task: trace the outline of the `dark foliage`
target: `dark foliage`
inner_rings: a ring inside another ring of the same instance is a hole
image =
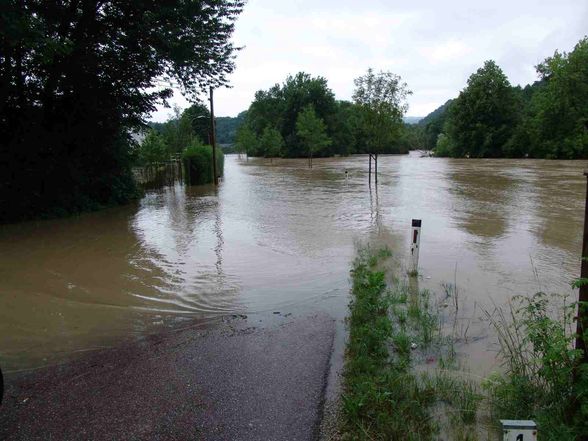
[[[175,80],[188,95],[194,95],[201,89],[211,85],[215,87],[225,84],[227,75],[234,69],[233,56],[235,49],[229,41],[236,17],[244,4],[239,0],[169,1],[142,0],[132,1],[80,1],[6,0],[0,8],[0,133],[0,221],[76,212],[125,201],[134,196],[136,191],[130,173],[132,154],[129,132],[143,125],[143,118],[157,102],[170,96],[170,89],[156,89],[159,80]]]

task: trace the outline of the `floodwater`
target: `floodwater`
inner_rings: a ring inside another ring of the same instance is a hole
[[[311,171],[304,160],[274,160],[226,158],[225,178],[219,187],[186,187],[179,183],[148,192],[139,203],[72,218],[0,227],[0,363],[8,372],[59,362],[87,350],[108,346],[196,318],[204,323],[225,314],[324,309],[341,318],[346,312],[349,288],[349,271],[357,241],[379,241],[390,245],[401,268],[406,268],[412,218],[423,219],[419,285],[441,293],[443,283],[458,283],[463,319],[471,323],[470,354],[474,365],[485,366],[493,360],[493,342],[482,309],[506,303],[513,295],[528,295],[538,291],[572,293],[569,283],[579,272],[585,190],[584,161],[504,160],[460,160],[411,156],[380,156],[378,188],[367,184],[367,157],[317,159]]]

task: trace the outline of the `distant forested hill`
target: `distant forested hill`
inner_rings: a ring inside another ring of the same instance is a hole
[[[231,145],[234,144],[236,132],[239,127],[244,121],[248,111],[243,111],[235,117],[216,117],[216,127],[217,143],[222,144],[227,144]]]
[[[416,124],[420,122],[423,118],[424,117],[416,116],[404,116],[403,119],[404,123],[409,124]]]
[[[448,114],[448,110],[454,100],[450,99],[442,105],[420,120],[418,124],[422,129],[424,148],[429,150],[435,148],[438,136],[443,131],[443,127]]]

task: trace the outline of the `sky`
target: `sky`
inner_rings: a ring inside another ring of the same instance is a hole
[[[557,50],[570,51],[579,40],[588,34],[588,0],[497,0],[493,1],[459,0],[411,0],[406,1],[387,0],[249,0],[237,21],[233,38],[235,44],[243,48],[237,55],[235,72],[230,76],[230,87],[215,91],[215,115],[220,116],[234,116],[249,107],[257,90],[267,89],[277,83],[282,83],[288,75],[301,71],[326,78],[337,99],[351,99],[354,78],[363,75],[370,66],[377,71],[390,71],[401,76],[413,93],[409,98],[408,116],[425,116],[450,98],[455,98],[465,86],[468,77],[488,59],[493,59],[501,66],[513,85],[526,85],[538,79],[534,67]],[[150,119],[163,122],[172,114],[171,109],[159,106]],[[190,105],[178,91],[170,102],[184,108]]]

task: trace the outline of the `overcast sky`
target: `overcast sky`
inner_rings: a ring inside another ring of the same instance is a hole
[[[326,78],[337,99],[350,99],[353,89],[353,79],[363,74],[370,67],[399,74],[413,91],[407,116],[424,116],[463,89],[469,75],[482,65],[484,60],[493,59],[501,66],[513,84],[525,85],[537,79],[534,66],[557,49],[568,51],[588,32],[588,0],[512,0],[508,1],[436,0],[380,0],[249,0],[237,22],[234,37],[236,45],[245,47],[239,52],[236,62],[237,67],[230,79],[232,88],[218,90],[215,95],[215,113],[219,116],[234,116],[248,108],[256,91],[283,82],[287,75],[303,71]],[[158,121],[166,120],[172,110],[161,107],[151,117]],[[177,93],[172,102],[184,107],[190,104]]]

